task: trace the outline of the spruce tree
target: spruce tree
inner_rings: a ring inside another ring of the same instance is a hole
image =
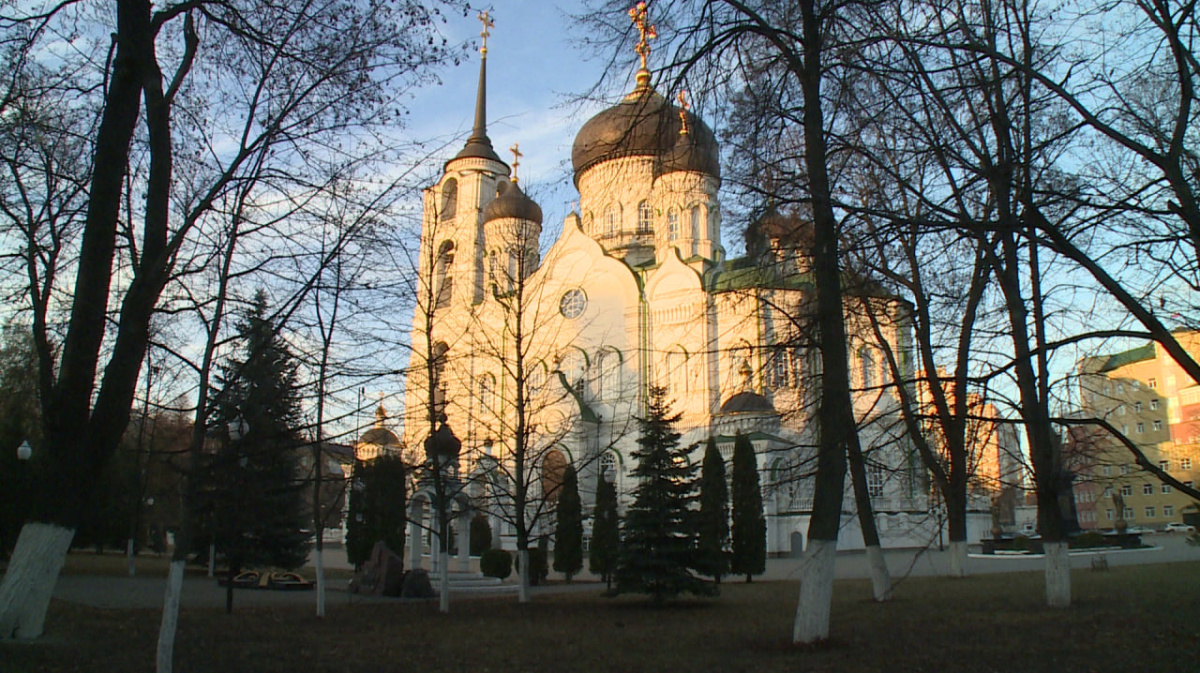
[[[632,453],[637,465],[632,474],[638,481],[634,494],[634,500],[625,517],[619,564],[616,573],[619,592],[639,592],[649,594],[657,603],[684,592],[712,594],[714,588],[690,572],[696,567],[695,512],[692,507],[696,500],[696,467],[687,463],[687,449],[678,447],[680,434],[673,428],[681,416],[671,413],[662,387],[651,387],[648,396],[646,418],[637,418],[640,432],[638,448]]]
[[[601,576],[611,590],[611,581],[616,568],[620,543],[619,518],[615,486],[607,481],[602,473],[597,476],[596,500],[593,517],[592,534],[589,556],[589,567],[591,572]]]
[[[729,554],[726,548],[730,539],[729,518],[729,500],[725,466],[714,438],[710,437],[707,443],[701,469],[700,502],[698,530],[698,550],[699,572],[712,577],[719,585],[722,575],[729,571]]]
[[[732,547],[731,570],[733,574],[745,574],[747,583],[752,582],[752,575],[765,572],[766,550],[766,528],[755,453],[750,439],[741,433],[736,436],[732,464]]]
[[[565,574],[568,583],[583,568],[582,547],[582,507],[578,487],[577,473],[573,465],[568,464],[564,471],[562,484],[559,491],[556,505],[557,525],[554,546],[554,570]]]
[[[298,431],[301,421],[295,359],[268,316],[266,296],[260,290],[244,320],[238,326],[241,355],[221,366],[212,420],[214,434],[223,439],[209,459],[203,477],[203,515],[209,524],[218,552],[225,557],[229,580],[247,565],[296,569],[306,562],[311,545],[303,486],[299,478],[298,451],[304,443]],[[227,612],[232,606],[231,594],[227,594]]]
[[[405,544],[406,504],[406,470],[402,458],[396,455],[386,454],[367,462],[356,461],[354,468],[349,495],[346,546],[347,559],[357,567],[368,559],[376,543],[382,541],[395,553],[402,558]]]

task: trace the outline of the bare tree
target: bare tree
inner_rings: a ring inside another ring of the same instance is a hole
[[[98,472],[108,460],[126,426],[148,335],[149,320],[183,252],[194,242],[198,222],[216,200],[258,157],[280,162],[337,158],[329,139],[365,123],[378,124],[390,108],[386,91],[420,76],[428,65],[446,57],[446,52],[425,42],[436,15],[412,4],[407,11],[349,6],[340,8],[224,2],[180,3],[155,10],[144,0],[115,2],[116,23],[109,58],[87,53],[77,70],[86,70],[102,101],[93,143],[88,205],[83,224],[67,327],[58,349],[44,332],[37,340],[48,454],[56,478],[70,498],[45,488],[0,590],[0,630],[6,638],[39,636],[53,584]],[[89,9],[62,2],[42,9],[12,8],[0,20],[4,27],[21,36],[23,56],[39,55],[43,27],[61,21],[91,26]],[[215,171],[198,170],[201,162],[177,161],[173,117],[184,130],[195,130],[209,112],[232,120],[230,134],[209,145],[220,150],[208,157]],[[144,111],[146,170],[136,170],[129,160]],[[137,198],[146,204],[139,218],[133,217],[129,204]],[[35,305],[36,321],[46,323],[46,308]],[[115,316],[109,313],[110,296],[121,305]],[[172,198],[187,204],[172,216]],[[129,254],[116,269],[118,249]],[[107,337],[106,324],[114,318],[115,332]],[[267,152],[277,142],[290,151]],[[200,56],[202,37],[212,43]],[[100,380],[101,352],[107,359]],[[190,189],[175,190],[186,179]],[[362,13],[379,12],[368,21]],[[99,73],[88,68],[103,63]]]

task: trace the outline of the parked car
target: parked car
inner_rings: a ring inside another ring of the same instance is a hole
[[[1178,522],[1170,522],[1162,530],[1166,533],[1173,533],[1177,532],[1188,533],[1196,533],[1196,526]]]

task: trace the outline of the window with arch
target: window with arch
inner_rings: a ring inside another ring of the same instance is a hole
[[[456,216],[458,195],[457,182],[455,178],[450,178],[443,184],[441,193],[440,216],[440,220],[448,220]]]
[[[614,205],[609,205],[606,209],[604,215],[604,233],[607,237],[616,235],[620,228],[620,216],[619,207]]]
[[[860,372],[861,387],[866,389],[877,386],[875,361],[871,346],[864,346],[859,350]]]
[[[587,211],[583,217],[584,229],[586,233],[594,235],[596,233],[595,224],[595,219],[594,215],[591,211]]]
[[[562,373],[568,384],[578,390],[587,368],[587,364],[586,359],[581,352],[572,348],[567,350],[561,357],[558,364],[558,370]]]
[[[696,239],[701,238],[701,234],[704,220],[702,206],[696,205],[691,210],[691,238]]]
[[[485,412],[496,412],[496,384],[494,376],[490,374],[485,374],[480,377],[479,388],[479,396],[481,407]]]
[[[434,408],[429,411],[435,420],[444,410],[446,393],[445,369],[448,358],[448,345],[443,342],[437,342],[432,349],[432,371],[433,379],[430,386],[433,392]]]
[[[537,362],[530,370],[527,379],[526,385],[528,390],[528,394],[533,395],[539,394],[544,388],[547,380],[547,368],[544,362]]]
[[[871,497],[882,497],[884,494],[884,489],[886,478],[886,473],[884,467],[878,463],[868,462],[867,467],[867,480],[868,492]]]
[[[621,358],[620,353],[614,350],[602,352],[598,361],[600,375],[599,398],[605,400],[614,400],[619,397],[621,388]]]
[[[553,449],[546,453],[542,460],[542,494],[548,499],[555,500],[562,484],[567,463],[566,455],[560,449]]]
[[[647,201],[642,201],[638,207],[638,223],[637,225],[638,233],[648,233],[652,230],[653,214],[653,209]]]
[[[720,217],[719,206],[715,204],[709,208],[708,217],[708,237],[715,241],[719,236]]]
[[[453,296],[453,277],[451,273],[451,269],[454,259],[455,244],[448,240],[443,242],[439,248],[435,264],[435,308],[439,308],[449,304]]]
[[[677,397],[686,393],[688,389],[687,373],[688,355],[682,348],[676,348],[667,354],[665,365],[666,369],[666,374],[664,383],[669,395]]]
[[[600,455],[599,467],[601,478],[604,478],[605,473],[611,472],[615,481],[618,472],[616,456],[611,452],[606,452]]]
[[[678,212],[674,209],[669,209],[667,217],[668,240],[673,241],[677,240],[679,236],[679,217]]]

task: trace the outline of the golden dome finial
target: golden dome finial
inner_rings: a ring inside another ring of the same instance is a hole
[[[487,39],[490,35],[490,28],[494,27],[494,22],[489,12],[485,10],[478,14],[478,18],[483,26],[480,35],[482,39],[482,44],[480,52],[485,57],[487,53]]]
[[[518,182],[518,176],[517,171],[520,164],[520,157],[524,155],[519,151],[519,147],[517,143],[514,143],[510,150],[514,157],[512,164],[512,175],[511,180],[514,184]]]
[[[649,40],[657,38],[656,27],[647,21],[647,10],[645,2],[638,2],[636,6],[627,12],[639,32],[639,40],[635,48],[636,53],[640,56],[641,66],[637,74],[637,88],[645,88],[649,86],[650,73],[647,67],[647,58],[651,51]]]
[[[690,109],[690,104],[687,99],[687,90],[682,90],[677,94],[677,98],[680,107],[679,114],[681,125],[680,135],[684,135],[688,134],[687,114]]]

